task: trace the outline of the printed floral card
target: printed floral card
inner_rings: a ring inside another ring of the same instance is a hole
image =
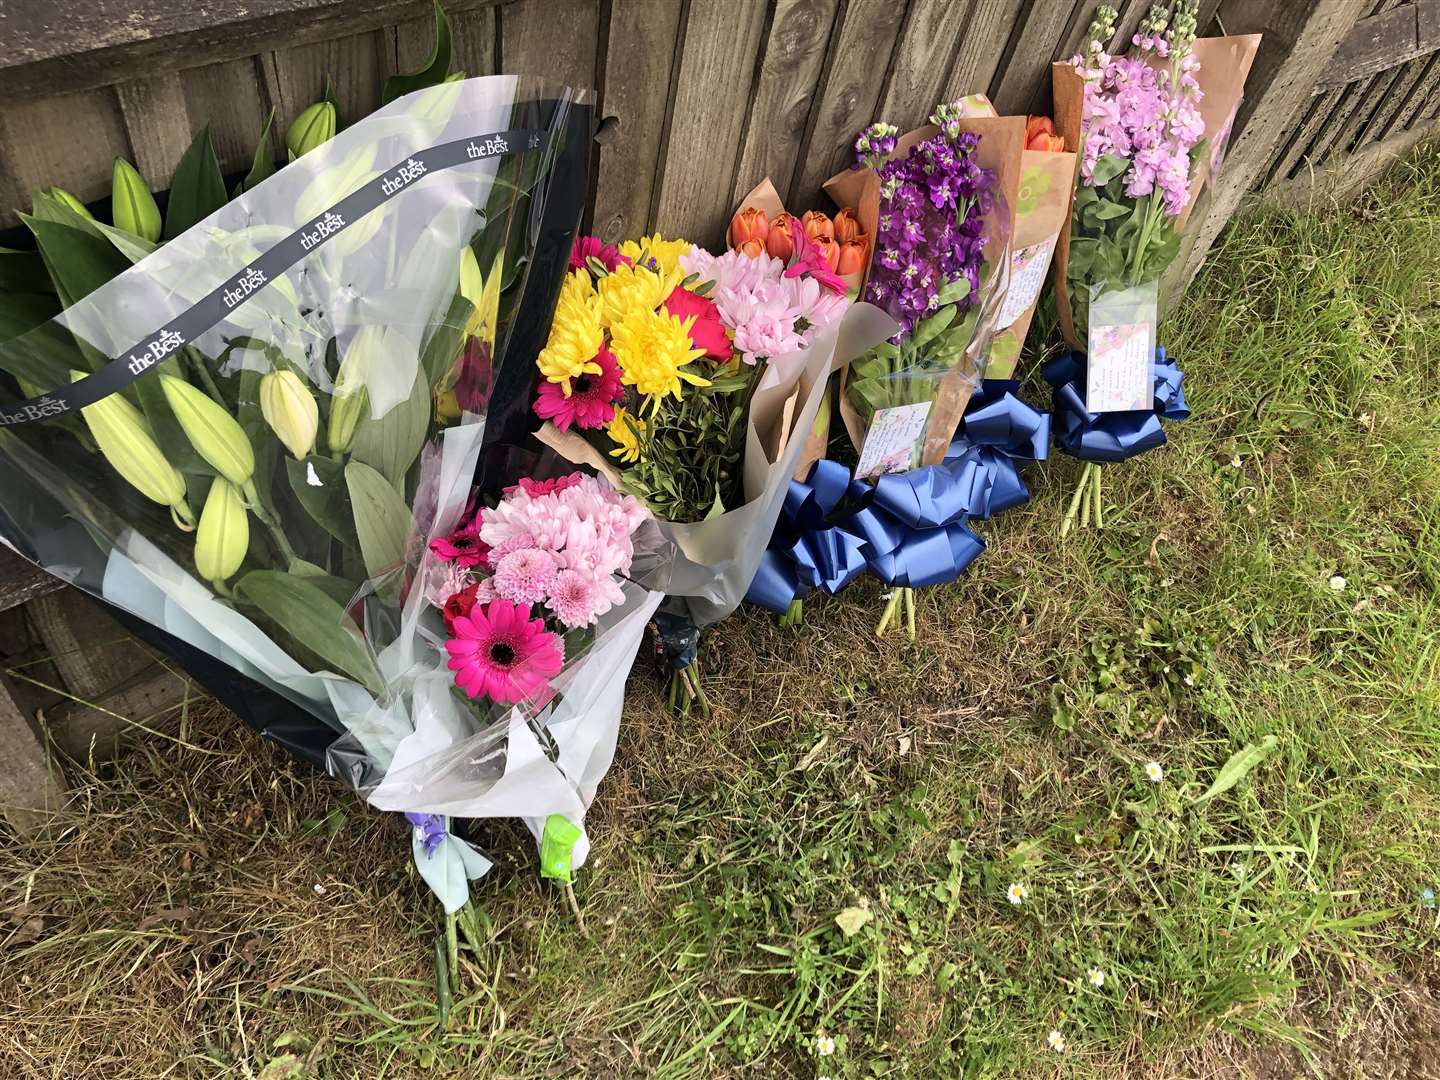
[[[1154,397],[1153,369],[1158,308],[1156,284],[1150,283],[1126,289],[1095,292],[1091,299],[1088,344],[1086,407],[1092,414],[1153,409]]]
[[[856,470],[857,477],[868,478],[886,474],[907,471],[919,464],[932,402],[927,401],[876,410],[865,438]]]

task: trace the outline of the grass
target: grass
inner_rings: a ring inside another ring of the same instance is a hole
[[[216,708],[193,710],[183,743],[143,743],[115,766],[70,769],[78,806],[49,839],[0,849],[0,889],[10,915],[0,930],[0,1071],[11,1077],[795,1077],[1440,1075],[1436,963],[1440,798],[1440,465],[1440,151],[1432,146],[1357,206],[1262,212],[1234,228],[1162,336],[1185,368],[1194,415],[1163,450],[1106,471],[1107,529],[1056,536],[1079,464],[1062,459],[1030,471],[1034,501],[981,528],[991,548],[962,583],[919,593],[919,641],[871,636],[883,600],[871,582],[811,604],[798,630],[748,609],[714,632],[705,651],[713,717],[675,721],[648,672],[633,677],[619,755],[589,821],[596,850],[576,889],[592,937],[581,937],[563,894],[537,880],[533,842],[517,825],[481,824],[478,837],[499,862],[476,896],[483,915],[443,1029],[432,967],[438,913],[407,861],[405,827],[286,758]],[[1021,906],[1005,900],[1012,881],[1029,889]],[[1046,1046],[1052,1028],[1066,1037],[1063,1056]],[[1222,774],[1234,785],[1201,799]]]

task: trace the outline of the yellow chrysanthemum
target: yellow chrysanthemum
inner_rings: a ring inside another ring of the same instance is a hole
[[[686,365],[704,355],[704,351],[694,347],[689,335],[695,316],[682,320],[667,313],[644,310],[630,314],[612,329],[611,348],[622,370],[622,381],[650,399],[649,406],[652,414],[665,396],[680,397],[682,381],[695,386],[709,386],[709,381],[685,369]]]
[[[667,276],[679,271],[681,279],[685,276],[679,265],[679,258],[690,250],[693,246],[689,241],[681,239],[667,240],[658,232],[649,237],[645,237],[638,241],[625,241],[618,247],[619,253],[631,259],[636,265],[650,265],[652,259],[654,266]]]
[[[601,300],[595,293],[588,274],[583,270],[575,270],[566,279],[562,287],[548,342],[537,358],[537,364],[541,372],[549,381],[561,384],[568,396],[570,389],[570,381],[583,374],[600,374],[602,369],[594,359],[604,342],[601,320]]]
[[[600,280],[598,288],[601,306],[602,324],[611,329],[635,312],[653,311],[666,299],[684,277],[679,271],[665,275],[645,267],[621,265]]]
[[[638,417],[633,416],[623,409],[617,407],[614,417],[607,426],[606,432],[611,441],[617,445],[608,452],[624,464],[632,464],[643,459],[637,432],[642,434],[646,429],[646,423]]]

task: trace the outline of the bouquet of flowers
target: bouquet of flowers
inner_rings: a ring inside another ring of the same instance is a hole
[[[844,285],[818,247],[796,233],[788,259],[736,249],[717,256],[685,241],[654,236],[614,248],[588,236],[577,241],[547,344],[536,359],[541,380],[533,407],[546,424],[539,437],[569,461],[590,463],[654,513],[678,554],[653,586],[671,594],[670,610],[682,635],[719,620],[739,605],[776,519],[787,481],[811,431],[838,346],[850,356],[891,331],[877,312],[861,316],[841,343],[850,305]],[[672,660],[680,658],[676,692],[705,706],[691,664],[693,649],[671,647]]]
[[[585,478],[523,485],[477,512],[475,478],[488,442],[495,381],[539,352],[534,311],[552,309],[584,200],[593,114],[584,94],[512,77],[443,82],[400,98],[225,202],[223,186],[201,210],[188,183],[172,194],[164,244],[94,220],[58,197],[40,197],[27,221],[64,311],[0,345],[0,460],[5,464],[0,533],[14,549],[103,601],[255,726],[365,792],[374,805],[417,815],[416,864],[453,913],[487,860],[448,831],[448,816],[522,816],[542,838],[547,868],[562,874],[584,857],[583,815],[609,757],[627,667],[658,596],[626,580],[642,508]]]
[[[1195,1],[1153,4],[1132,39],[1133,52],[1117,56],[1108,51],[1117,16],[1114,7],[1099,7],[1080,55],[1052,69],[1057,125],[1067,144],[1079,147],[1080,179],[1068,232],[1062,235],[1056,258],[1056,296],[1061,328],[1076,353],[1055,378],[1057,419],[1075,434],[1119,423],[1133,435],[1188,411],[1163,404],[1158,389],[1178,384],[1178,370],[1156,341],[1161,279],[1179,251],[1179,236],[1206,178],[1215,176],[1259,41],[1258,35],[1197,40]],[[1077,436],[1061,447],[1087,461],[1061,529],[1064,535],[1076,521],[1104,523],[1099,462],[1119,460],[1159,444],[1151,438],[1127,438],[1098,456],[1088,450],[1096,443]]]
[[[840,410],[862,459],[856,474],[864,476],[942,461],[978,380],[1007,279],[1007,252],[1024,135],[1023,119],[968,116],[963,102],[938,107],[929,125],[900,137],[894,126],[879,122],[860,133],[855,143],[856,161],[851,170],[831,179],[825,187],[838,202],[858,205],[862,226],[873,224],[875,247],[865,286],[864,297],[896,318],[901,331],[850,364]]]

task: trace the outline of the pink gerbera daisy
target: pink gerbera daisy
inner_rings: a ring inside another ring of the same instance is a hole
[[[555,492],[560,492],[577,485],[581,482],[582,474],[577,472],[565,476],[539,481],[525,477],[521,477],[513,488],[507,488],[505,493],[508,494],[518,488],[532,498],[537,498]]]
[[[497,564],[493,581],[496,595],[511,602],[535,604],[544,600],[556,578],[558,568],[555,558],[550,552],[537,548],[529,548],[512,552],[501,558]]]
[[[601,368],[600,374],[582,374],[571,380],[571,391],[567,397],[561,384],[547,381],[541,384],[533,408],[541,419],[552,420],[561,431],[568,431],[572,423],[583,429],[599,429],[607,425],[615,415],[615,403],[624,394],[619,365],[607,347],[603,344],[593,359]]]
[[[602,264],[607,272],[613,272],[619,264],[632,265],[632,261],[619,253],[613,245],[604,244],[597,236],[578,236],[573,245],[569,265],[569,269],[589,269],[587,259],[594,257]]]
[[[573,569],[566,569],[558,574],[551,589],[548,605],[558,619],[571,629],[590,625],[597,617],[597,610],[601,605],[599,591],[593,578]]]
[[[548,680],[558,674],[563,666],[563,642],[553,633],[545,629],[543,619],[531,617],[531,607],[498,599],[454,620],[453,638],[445,643],[456,684],[472,698],[485,697],[503,705],[533,699],[548,690]]]
[[[430,550],[438,557],[465,567],[486,567],[490,548],[480,539],[477,527],[473,525],[446,536],[435,539],[430,542]]]

